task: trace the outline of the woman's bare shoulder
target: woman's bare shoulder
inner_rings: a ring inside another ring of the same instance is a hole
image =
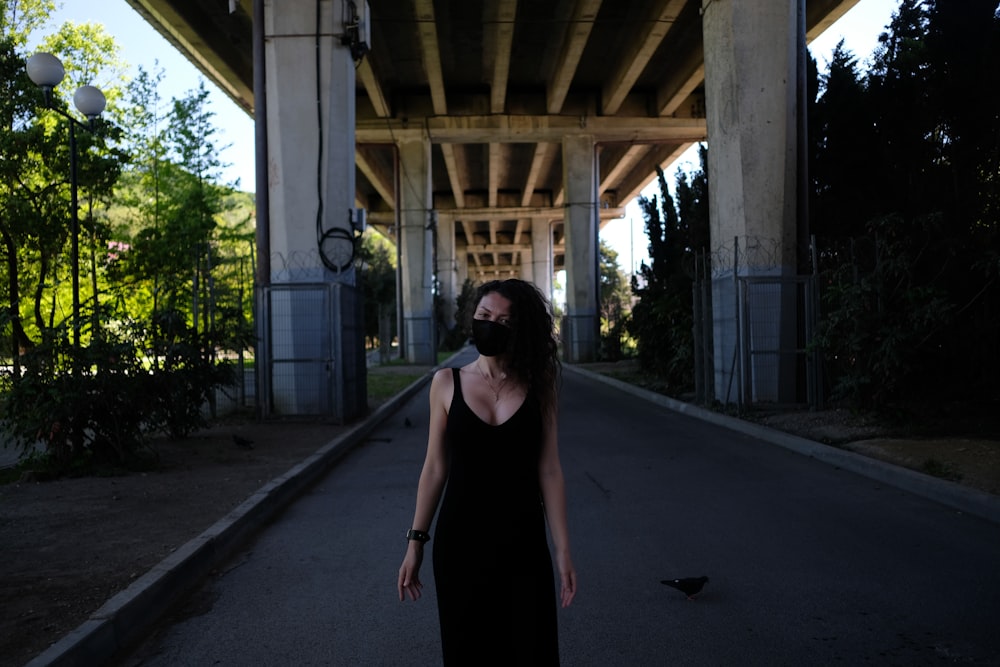
[[[451,384],[453,383],[453,370],[450,366],[436,370],[431,381],[438,384],[444,383]]]
[[[454,387],[453,368],[441,368],[434,373],[431,384],[431,391],[432,395],[436,393],[440,394],[444,393],[449,394],[453,391]]]

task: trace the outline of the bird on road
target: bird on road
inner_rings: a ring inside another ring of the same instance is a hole
[[[703,587],[710,579],[706,576],[696,577],[660,580],[662,584],[679,590],[685,594],[689,600],[694,600],[696,595],[701,591]]]
[[[234,444],[238,447],[245,449],[253,449],[253,441],[233,433],[232,437]]]

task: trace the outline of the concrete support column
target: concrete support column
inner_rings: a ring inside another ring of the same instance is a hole
[[[468,253],[464,251],[460,252],[456,251],[455,263],[456,265],[456,283],[458,286],[458,291],[460,291],[466,280],[470,279],[469,270]]]
[[[552,264],[553,259],[552,244],[552,231],[550,221],[534,217],[531,221],[531,238],[532,242],[531,265],[531,279],[551,303],[552,297],[552,283],[554,270]]]
[[[399,216],[401,259],[400,267],[402,292],[400,296],[402,303],[402,348],[405,359],[416,364],[434,365],[436,361],[436,339],[433,306],[432,280],[434,246],[431,228],[432,197],[431,182],[431,143],[425,139],[398,141],[401,177]]]
[[[324,282],[354,282],[353,268],[340,272],[328,270],[321,259],[316,217],[324,231],[339,228],[349,231],[348,212],[354,205],[355,181],[354,145],[355,141],[355,65],[349,50],[334,35],[343,29],[342,3],[321,2],[320,26],[316,25],[315,2],[294,0],[282,4],[279,12],[273,3],[265,3],[266,42],[265,55],[267,97],[268,175],[270,211],[271,282],[275,283]],[[327,251],[330,256],[339,251],[332,243]],[[295,77],[286,75],[290,71],[299,72]]]
[[[776,350],[795,350],[796,312],[793,286],[786,288],[777,278],[796,274],[796,227],[797,107],[796,103],[798,2],[760,0],[750,3],[731,0],[706,3],[703,18],[707,110],[709,189],[713,259],[713,292],[716,399],[732,402],[744,397],[760,401],[793,401],[795,354],[779,354]],[[749,284],[746,278],[774,277],[775,282]],[[749,289],[754,291],[753,301],[745,300]],[[750,350],[775,352],[749,354]]]
[[[520,266],[520,273],[519,278],[526,281],[535,283],[534,282],[533,248],[529,247],[521,250],[519,254]]]
[[[333,414],[341,419],[351,419],[357,405],[356,392],[364,392],[364,381],[352,371],[363,358],[363,336],[342,335],[343,331],[359,331],[361,314],[353,294],[346,294],[354,284],[348,211],[354,206],[355,178],[355,65],[349,49],[336,36],[344,30],[343,3],[321,1],[319,16],[313,1],[291,0],[282,3],[264,2],[263,85],[267,102],[265,119],[267,164],[257,168],[266,170],[268,213],[266,234],[269,248],[270,286],[261,292],[263,320],[259,325],[260,347],[257,366],[264,414]],[[322,243],[323,232],[337,230],[341,242]],[[323,250],[339,269],[331,271],[320,258]]]
[[[455,316],[457,309],[456,300],[460,284],[457,279],[458,271],[455,254],[455,221],[450,218],[438,220],[436,232],[436,273],[437,285],[443,305],[443,325],[449,329],[455,326]]]
[[[567,282],[566,294],[567,310],[562,333],[565,359],[572,364],[596,360],[599,342],[598,284],[598,243],[597,166],[594,136],[589,135],[563,137],[563,161],[566,243],[565,259]]]

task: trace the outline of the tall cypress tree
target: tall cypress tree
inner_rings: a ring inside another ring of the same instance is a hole
[[[636,339],[638,359],[643,368],[665,383],[668,394],[677,395],[690,391],[694,382],[692,291],[695,253],[708,246],[708,215],[707,176],[704,168],[707,154],[703,146],[701,150],[702,170],[694,175],[689,183],[687,175],[679,170],[677,176],[677,204],[670,193],[662,170],[657,170],[661,198],[640,197],[649,243],[648,250],[650,264],[643,263],[633,281],[633,293],[639,298],[632,311],[629,330]]]

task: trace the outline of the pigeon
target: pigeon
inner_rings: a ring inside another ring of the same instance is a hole
[[[253,449],[253,441],[242,437],[236,434],[233,434],[232,437],[234,444],[238,447],[245,449]]]
[[[662,584],[678,589],[686,595],[689,600],[694,600],[696,595],[701,591],[703,587],[710,579],[706,576],[702,576],[695,578],[686,578],[661,580]]]

